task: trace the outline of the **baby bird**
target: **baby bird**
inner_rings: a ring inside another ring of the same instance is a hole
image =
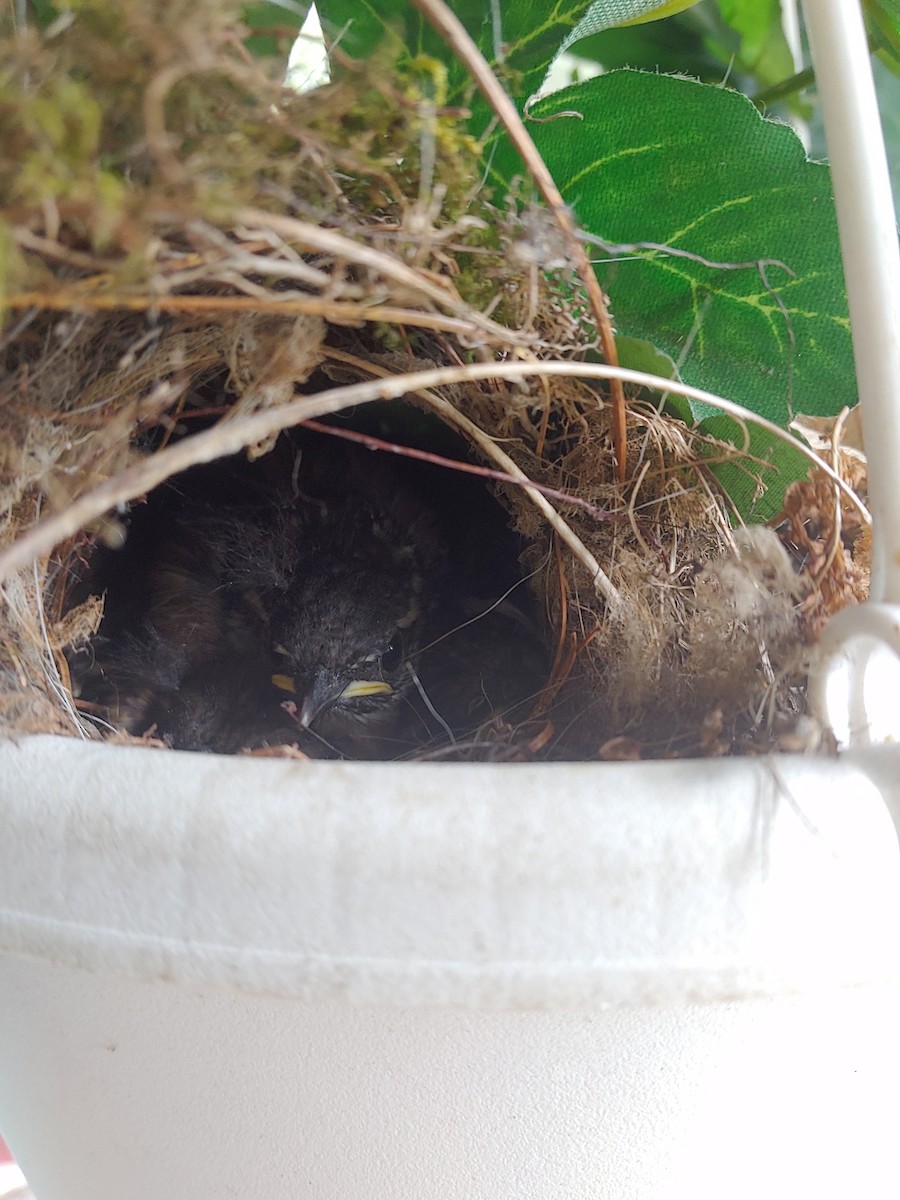
[[[112,724],[138,734],[151,731],[176,748],[226,752],[288,739],[323,757],[396,757],[412,744],[408,656],[416,651],[433,597],[440,594],[443,560],[429,512],[373,453],[321,436],[304,440],[285,472],[273,467],[249,481],[245,465],[235,461],[229,487],[206,469],[187,475],[156,499],[153,511],[138,513],[120,559],[109,559],[94,585],[107,593],[106,615],[93,648],[95,666],[81,674],[81,696],[101,707]]]
[[[285,439],[262,472],[238,458],[188,473],[164,490],[134,520],[124,551],[110,553],[94,584],[107,595],[106,614],[93,648],[96,665],[82,677],[82,696],[102,709],[111,723],[136,734],[151,733],[175,748],[224,752],[288,743],[315,757],[390,759],[449,738],[514,705],[539,687],[533,653],[516,646],[522,631],[498,609],[468,625],[470,603],[461,597],[435,515],[382,455],[319,433]]]
[[[408,660],[419,650],[430,615],[446,584],[446,562],[432,515],[419,498],[410,492],[380,455],[321,436],[305,439],[298,470],[293,473],[294,502],[244,519],[217,539],[226,546],[227,574],[236,590],[253,592],[266,612],[276,685],[293,698],[296,725],[319,738],[324,748],[345,757],[394,758],[420,741],[415,709],[410,702],[414,688]]]

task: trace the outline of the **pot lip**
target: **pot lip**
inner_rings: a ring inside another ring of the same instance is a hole
[[[43,735],[0,745],[0,949],[80,969],[326,1001],[500,1009],[711,1001],[815,992],[900,978],[900,852],[885,800],[900,808],[900,747],[871,747],[834,757],[586,764],[375,764],[240,759],[84,743]]]
[[[742,775],[753,764],[805,763],[821,765],[823,772],[830,775],[837,764],[851,764],[890,783],[894,783],[893,769],[900,761],[900,741],[847,747],[837,752],[760,754],[756,755],[640,760],[525,762],[470,762],[417,760],[408,762],[395,762],[376,760],[301,760],[244,754],[226,755],[93,740],[58,734],[13,734],[0,730],[0,765],[19,750],[76,758],[86,753],[101,753],[111,761],[115,758],[152,761],[161,764],[178,764],[177,771],[190,770],[190,763],[211,762],[231,764],[236,770],[257,769],[276,772],[287,767],[298,771],[330,773],[365,770],[387,775],[392,772],[425,771],[493,774],[499,771],[531,772],[552,774],[566,771],[635,774],[667,774],[692,771]],[[900,791],[900,779],[893,785]]]

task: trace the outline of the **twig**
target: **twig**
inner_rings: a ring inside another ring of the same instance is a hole
[[[618,362],[613,330],[604,294],[580,238],[570,212],[552,176],[529,134],[515,106],[462,23],[443,0],[412,0],[415,5],[441,34],[469,71],[475,82],[503,125],[553,214],[567,241],[594,315],[606,364],[614,368]],[[619,484],[624,484],[626,476],[627,433],[624,391],[620,377],[610,376],[613,445]]]
[[[305,428],[353,442],[374,451],[380,451],[414,459],[462,473],[466,473],[532,490],[546,496],[581,508],[598,522],[610,520],[615,515],[594,505],[584,499],[529,479],[521,479],[509,473],[447,457],[407,445],[386,441],[374,435],[324,424],[313,419],[299,423]]]
[[[611,605],[618,603],[620,597],[614,586],[602,570],[596,559],[571,527],[549,502],[518,465],[475,423],[432,389],[422,388],[414,392],[449,424],[454,424],[488,459],[497,463],[508,478],[525,488],[526,493],[540,513],[577,560],[584,565],[594,579],[597,592]],[[329,358],[356,366],[382,378],[391,378],[390,373],[384,368],[333,348],[328,348]]]
[[[737,404],[690,385],[627,368],[563,361],[484,363],[436,368],[340,387],[215,425],[211,428],[157,452],[72,501],[65,509],[41,520],[0,553],[0,582],[41,554],[49,553],[58,543],[80,531],[105,512],[131,500],[190,467],[241,451],[305,420],[337,412],[351,406],[398,398],[416,391],[487,379],[518,379],[543,375],[611,380],[616,377],[640,387],[664,389],[743,417],[785,440],[833,480],[860,513],[865,524],[872,524],[869,514],[859,498],[827,462],[778,426]],[[445,401],[447,415],[482,444],[490,439]],[[607,599],[615,601],[619,596],[597,565],[596,586]],[[550,510],[556,520],[562,521],[543,496],[535,495],[535,503]],[[519,468],[508,459],[509,474],[519,475]]]
[[[408,266],[397,258],[326,228],[286,216],[249,208],[239,210],[235,215],[236,220],[247,226],[269,230],[285,240],[362,265],[428,299],[457,316],[466,318],[473,324],[496,337],[508,340],[509,331],[468,306],[450,286],[440,286],[423,272]]]
[[[468,318],[450,316],[385,305],[370,306],[315,297],[271,295],[267,302],[258,297],[226,295],[221,296],[201,295],[118,295],[80,290],[56,291],[49,293],[35,291],[15,293],[4,298],[5,307],[12,309],[34,308],[43,310],[87,312],[118,310],[129,311],[155,311],[171,313],[208,313],[247,312],[289,316],[311,314],[341,325],[357,326],[367,322],[381,322],[427,328],[469,336],[481,331],[506,344],[522,344],[525,339],[522,335],[486,320],[473,312]]]
[[[817,574],[819,579],[824,579],[829,573],[841,546],[842,524],[841,498],[839,492],[835,489],[834,498],[834,523],[825,560]],[[838,415],[831,433],[831,450],[832,464],[836,472],[840,472],[840,452],[845,422],[851,411],[846,405]]]
[[[42,237],[23,227],[16,227],[11,231],[14,241],[23,248],[83,270],[89,270],[95,272],[111,270],[116,264],[111,260],[99,259],[72,249],[58,242]]]
[[[810,66],[791,76],[765,88],[760,90],[750,97],[752,103],[761,110],[812,86],[815,81],[815,72]]]
[[[633,533],[649,559],[652,553],[640,530],[635,514],[635,502],[650,466],[650,460],[646,459],[643,463],[637,479],[634,484],[628,500],[627,514]]]

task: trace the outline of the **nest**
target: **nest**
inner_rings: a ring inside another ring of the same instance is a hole
[[[246,33],[220,3],[129,0],[120,6],[88,2],[43,34],[21,29],[6,40],[0,94],[3,263],[6,277],[2,376],[0,718],[5,731],[111,737],[74,696],[69,663],[100,629],[104,597],[84,589],[97,548],[122,543],[128,509],[189,466],[239,452],[261,461],[285,429],[382,398],[402,398],[410,413],[428,410],[463,439],[508,518],[548,650],[546,682],[513,724],[500,713],[453,753],[482,758],[602,758],[751,751],[803,741],[805,651],[828,613],[866,592],[864,552],[852,556],[862,531],[823,475],[795,487],[779,530],[739,528],[709,469],[710,456],[737,450],[707,443],[640,394],[629,397],[626,480],[617,476],[610,399],[597,380],[544,372],[541,364],[595,361],[599,334],[565,240],[546,209],[489,197],[479,186],[478,152],[453,113],[438,115],[413,75],[395,76],[389,62],[299,97],[283,88],[275,69],[244,50]],[[402,417],[391,440],[405,443]]]

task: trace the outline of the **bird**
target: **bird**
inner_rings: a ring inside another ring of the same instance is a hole
[[[82,676],[82,694],[103,709],[109,722],[134,734],[150,733],[172,748],[223,753],[281,744],[296,745],[312,758],[397,759],[466,734],[484,720],[512,711],[541,685],[540,644],[515,607],[476,598],[472,583],[455,570],[438,520],[427,499],[384,455],[320,432],[282,437],[275,451],[253,467],[237,458],[184,474],[136,514],[123,551],[111,551],[94,585],[107,593],[106,614],[93,647],[93,668]]]
[[[231,675],[217,671],[215,661],[202,668],[191,668],[176,646],[164,639],[149,625],[142,634],[129,634],[93,645],[94,669],[80,680],[79,699],[115,728],[139,737],[149,737],[174,749],[230,751],[239,749],[243,734],[235,742],[230,729],[237,726],[231,691],[242,700],[250,694],[245,688],[231,689]]]
[[[434,640],[427,639],[412,664],[432,742],[463,743],[487,724],[500,722],[509,728],[526,719],[547,682],[550,666],[547,649],[536,622],[525,607],[505,595],[495,598],[466,594],[454,597],[451,607],[446,605],[433,624]]]
[[[134,517],[123,552],[107,552],[92,586],[106,595],[106,613],[90,653],[90,666],[76,671],[81,698],[100,709],[108,722],[133,734],[151,733],[175,748],[227,752],[282,740],[308,747],[316,757],[396,757],[411,747],[410,675],[404,663],[417,645],[444,567],[428,508],[389,469],[360,447],[336,445],[322,435],[294,445],[264,472],[250,473],[237,460],[180,478]]]
[[[121,628],[96,638],[90,650],[90,661],[77,672],[80,696],[106,722],[135,736],[150,737],[174,749],[224,753],[282,744],[298,745],[300,734],[282,708],[281,696],[273,685],[264,646],[258,637],[246,636],[248,629],[210,603],[193,610],[185,604],[186,619],[177,633],[163,624],[165,632],[152,623],[152,615],[172,620],[175,604],[155,609],[133,628]],[[196,593],[196,580],[185,574],[187,599]]]
[[[266,517],[267,539],[254,532],[249,546],[245,522],[243,550],[232,535],[228,575],[233,580],[245,580],[268,614],[271,651],[277,664],[272,680],[294,699],[296,725],[313,733],[326,748],[345,757],[394,758],[411,749],[419,738],[409,659],[417,651],[437,601],[447,587],[448,567],[434,518],[427,505],[379,455],[358,446],[335,444],[326,434],[304,441],[298,469],[291,471],[296,496]]]
[[[105,596],[104,620],[90,646],[69,663],[81,705],[109,725],[136,736],[150,736],[175,749],[230,753],[279,740],[297,741],[297,731],[281,708],[281,697],[272,684],[266,637],[266,618],[252,594],[227,587],[221,550],[208,539],[202,518],[207,507],[180,487],[164,491],[153,505],[135,515],[123,551],[107,551],[99,556],[92,587]]]

